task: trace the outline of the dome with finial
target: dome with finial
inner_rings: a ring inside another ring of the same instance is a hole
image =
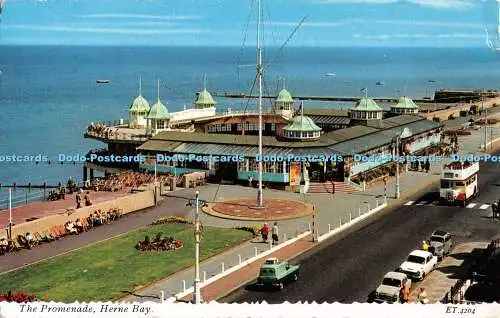
[[[407,97],[401,97],[396,105],[391,106],[391,112],[399,114],[417,113],[419,109],[419,108],[413,101],[413,100]]]
[[[166,119],[170,118],[170,115],[166,106],[162,103],[160,99],[158,99],[156,103],[151,107],[146,118],[151,119]]]
[[[373,99],[365,98],[361,98],[355,105],[351,110],[358,111],[382,111],[382,110]]]
[[[301,115],[299,115],[294,117],[288,125],[283,128],[286,131],[300,131],[304,132],[321,131],[321,128],[317,126],[311,118],[307,116]]]
[[[194,104],[199,107],[210,106],[210,107],[215,105],[216,103],[211,94],[205,89],[204,90],[197,93],[197,96]]]
[[[309,117],[303,115],[304,106],[302,102],[301,107],[301,114],[296,116],[291,119],[288,125],[283,128],[283,136],[290,139],[307,140],[316,139],[320,137],[322,129],[314,123],[314,121]]]
[[[130,108],[129,107],[129,112],[134,112],[138,113],[145,112],[145,113],[149,112],[150,108],[150,106],[147,100],[141,95],[140,95],[134,99]]]
[[[293,99],[289,91],[283,88],[279,93],[277,98],[276,101],[276,102],[281,103],[293,103]]]

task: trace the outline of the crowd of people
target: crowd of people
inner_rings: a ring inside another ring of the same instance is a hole
[[[104,178],[98,178],[91,181],[90,187],[95,191],[111,191],[111,192],[124,190],[122,189],[127,188],[136,188],[142,185],[149,184],[154,182],[154,174],[148,173],[131,171],[127,171],[119,174],[114,175],[110,175]],[[158,181],[162,184],[166,184],[169,176],[165,175],[158,175],[157,177]]]
[[[99,136],[105,137],[106,138],[110,138],[118,134],[117,129],[113,129],[102,124],[92,122],[87,128],[87,133],[93,134]]]
[[[83,232],[89,231],[95,227],[109,223],[121,217],[122,213],[121,209],[117,208],[113,208],[106,212],[99,209],[89,214],[89,216],[85,218],[78,218],[75,220],[70,220],[63,224],[65,225],[54,226],[48,230],[34,233],[27,232],[23,235],[17,235],[17,241],[4,237],[0,238],[0,255],[20,250],[22,248],[31,249],[40,244],[54,241],[69,235],[77,235]]]

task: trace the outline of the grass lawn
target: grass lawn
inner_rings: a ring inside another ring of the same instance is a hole
[[[50,301],[72,302],[77,301],[100,301],[115,300],[127,294],[121,292],[125,290],[131,291],[140,286],[145,286],[187,267],[194,265],[194,241],[193,226],[189,224],[162,224],[141,229],[126,234],[44,262],[12,272],[0,276],[0,294],[11,291],[23,291],[35,294],[40,299]],[[240,230],[204,227],[200,250],[202,260],[214,255],[251,237],[251,234]],[[152,240],[158,232],[162,232],[164,236],[171,236],[184,241],[184,247],[176,251],[151,252],[142,252],[135,249],[135,245],[148,234]]]

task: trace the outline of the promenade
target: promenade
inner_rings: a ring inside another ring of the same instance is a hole
[[[428,192],[439,189],[437,185],[440,177],[441,165],[433,162],[430,173],[409,171],[400,176],[400,199],[395,199],[395,192],[396,178],[391,178],[387,183],[386,188],[382,182],[369,188],[364,192],[349,194],[310,194],[302,195],[277,191],[265,191],[265,197],[271,197],[312,202],[319,208],[315,219],[316,225],[314,229],[321,235],[339,226],[375,207],[384,201],[384,194],[387,194],[387,201],[389,208],[395,208],[403,203],[408,198],[424,189]],[[269,248],[258,238],[223,254],[201,263],[200,268],[202,275],[202,280],[221,274],[223,265],[226,269],[237,265],[241,256],[245,260],[255,256],[255,248],[261,253]],[[191,287],[194,275],[194,268],[190,268],[143,289],[136,291],[136,296],[125,297],[121,301],[133,301],[142,302],[148,300],[143,296],[159,296],[162,290],[166,298],[172,297]],[[202,293],[205,301],[215,300],[227,294],[231,285],[235,288],[255,278],[256,270],[261,262],[257,262],[242,269],[202,288]],[[247,196],[256,198],[256,190],[251,188],[220,185],[215,188],[210,186],[200,191],[201,199],[209,201],[218,201],[226,198]],[[288,238],[293,237],[304,229],[312,229],[310,225],[312,221],[311,217],[279,222],[280,233]],[[472,130],[471,136],[458,138],[460,149],[466,149],[471,152],[480,153],[481,131]],[[280,257],[289,260],[313,247],[303,246],[306,242],[310,242],[312,237],[308,237],[300,240],[300,244],[289,246],[285,251],[280,253]],[[217,218],[201,213],[201,219],[203,224],[215,226],[241,226],[241,221]],[[464,118],[450,122],[452,128],[458,127]],[[500,137],[500,130],[494,130],[490,141]],[[500,118],[500,112],[491,112],[490,118]],[[262,222],[255,222],[247,221],[243,224],[262,224]],[[444,281],[445,285],[451,286],[453,281]],[[492,150],[500,144],[490,145]],[[190,299],[189,293],[183,299]],[[188,216],[193,218],[193,211]],[[231,276],[234,282],[230,284]]]
[[[26,222],[29,219],[38,219],[52,215],[63,214],[75,210],[76,206],[76,193],[66,195],[64,200],[48,201],[40,201],[32,202],[26,205],[18,206],[12,208],[12,221],[14,225]],[[122,190],[124,191],[110,192],[101,191],[99,192],[90,191],[91,200],[93,204],[99,203],[122,197],[128,194],[126,190]],[[0,229],[4,228],[8,228],[9,220],[9,209],[0,210]]]
[[[236,198],[248,199],[256,198],[257,189],[241,186],[211,184],[193,189],[181,189],[177,191],[165,193],[158,205],[126,216],[112,224],[97,228],[92,231],[40,246],[32,250],[23,250],[19,253],[0,256],[0,272],[11,270],[71,251],[147,225],[161,216],[180,216],[194,221],[194,208],[185,206],[188,200],[194,198],[195,191],[200,191],[200,199],[210,202],[219,202]],[[384,202],[384,184],[379,183],[362,192],[351,194],[297,194],[274,190],[264,190],[264,201],[268,198],[299,201],[307,203],[314,203],[317,208],[314,228],[312,224],[312,217],[308,216],[295,219],[278,221],[280,233],[280,241],[294,237],[299,233],[313,229],[320,235],[328,232],[371,210]],[[269,245],[262,243],[260,236],[250,241],[206,261],[201,264],[202,279],[208,279],[222,272],[222,266],[226,270],[250,258],[269,250]],[[395,178],[391,178],[387,185],[387,202],[390,207],[397,207],[407,198],[427,188],[439,179],[440,166],[433,165],[430,173],[409,171],[401,176],[400,181],[401,199],[394,199]],[[149,295],[158,296],[162,290],[166,297],[170,297],[191,286],[194,275],[194,268],[189,268],[152,285],[136,291],[137,295]],[[201,223],[206,226],[227,227],[262,225],[263,221],[249,221],[225,219],[212,216],[201,212]],[[480,131],[472,131],[472,136],[459,138],[460,148],[478,152],[482,135]],[[292,258],[303,251],[298,246],[306,247],[309,237],[293,245],[279,255],[284,258]],[[74,205],[74,198],[70,197],[60,203],[60,209],[66,209]],[[146,301],[151,299],[137,296],[129,296],[121,300],[128,301]],[[500,130],[493,129],[490,140],[500,137]],[[499,112],[490,116],[500,118]],[[249,269],[250,277],[256,273]],[[39,212],[44,212],[40,205]],[[68,207],[61,206],[66,202]],[[216,291],[208,294],[216,295]],[[101,192],[108,195],[113,193]],[[269,222],[275,221],[270,217]]]

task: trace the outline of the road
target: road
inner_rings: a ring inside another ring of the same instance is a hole
[[[331,302],[337,301],[345,303],[366,302],[368,296],[378,285],[386,272],[396,269],[412,250],[420,248],[422,240],[428,238],[434,230],[440,229],[454,233],[456,244],[468,241],[488,241],[500,234],[500,221],[490,219],[491,209],[484,210],[445,206],[433,206],[403,205],[363,228],[337,241],[318,248],[292,261],[301,265],[301,272],[299,281],[286,285],[284,291],[272,292],[256,291],[246,287],[237,290],[219,301],[233,303],[265,301],[269,303],[294,302],[302,301]],[[479,178],[479,196],[470,202],[489,204],[500,197],[500,165],[496,163],[480,163],[481,167]],[[420,194],[413,198],[414,201],[432,201],[437,198],[437,188],[429,192]]]

